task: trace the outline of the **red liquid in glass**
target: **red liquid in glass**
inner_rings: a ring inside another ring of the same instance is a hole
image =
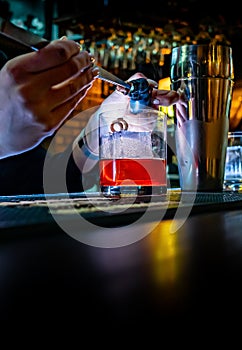
[[[166,167],[166,161],[163,159],[117,159],[113,160],[107,159],[109,160],[100,160],[99,164],[100,172],[100,186],[118,186],[122,185],[127,186],[167,186]]]

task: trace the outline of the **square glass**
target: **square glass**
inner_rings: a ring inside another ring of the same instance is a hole
[[[228,144],[227,148],[225,166],[224,185],[225,189],[230,190],[242,190],[242,131],[237,131],[233,132],[228,132]]]
[[[145,108],[134,114],[129,111],[117,110],[107,111],[100,114],[99,121],[99,160],[100,182],[100,190],[103,195],[107,197],[160,195],[166,193],[167,189],[167,121],[165,113],[151,108]]]

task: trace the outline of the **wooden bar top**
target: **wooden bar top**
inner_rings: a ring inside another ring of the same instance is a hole
[[[147,324],[164,325],[175,328],[179,322],[179,327],[185,326],[185,319],[192,325],[205,317],[207,327],[232,318],[234,314],[239,315],[242,310],[242,209],[241,194],[213,194],[214,198],[225,204],[212,203],[212,194],[200,195],[199,211],[177,214],[178,207],[172,209],[172,214],[158,218],[158,210],[151,210],[145,219],[131,210],[125,215],[116,213],[108,215],[103,214],[103,221],[83,223],[81,236],[79,233],[79,226],[73,228],[74,232],[65,232],[65,228],[73,224],[70,216],[64,218],[67,208],[63,205],[62,222],[70,222],[62,227],[59,222],[45,220],[41,208],[45,207],[40,198],[29,205],[30,198],[19,198],[19,204],[11,198],[2,198],[0,212],[2,216],[0,232],[0,259],[1,263],[0,304],[0,320],[13,319],[20,320],[23,313],[30,320],[39,320],[42,315],[58,323],[72,318],[73,313],[81,316],[80,325],[96,327],[120,328],[125,327],[141,327]],[[30,211],[34,209],[34,202],[37,207],[38,223],[34,220],[27,225],[22,211],[22,222],[19,217],[19,224],[7,225],[10,211],[20,207]],[[204,196],[210,197],[207,203],[201,203]],[[123,218],[115,223],[113,217]],[[65,203],[66,199],[58,202]]]

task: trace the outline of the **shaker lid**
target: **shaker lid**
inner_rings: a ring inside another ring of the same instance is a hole
[[[197,44],[195,45],[183,45],[176,47],[172,49],[171,58],[171,62],[170,77],[172,82],[182,79],[210,77],[230,79],[233,80],[234,78],[234,70],[232,54],[232,47],[224,45],[204,44]]]

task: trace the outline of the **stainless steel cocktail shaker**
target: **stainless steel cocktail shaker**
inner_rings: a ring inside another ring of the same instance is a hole
[[[222,191],[223,185],[226,153],[227,141],[228,143],[229,120],[232,96],[234,77],[234,71],[232,55],[232,48],[228,46],[216,45],[209,44],[207,45],[185,45],[173,48],[171,60],[171,89],[176,90],[180,95],[180,100],[176,106],[176,130],[175,135],[176,147],[181,189],[185,191]]]

